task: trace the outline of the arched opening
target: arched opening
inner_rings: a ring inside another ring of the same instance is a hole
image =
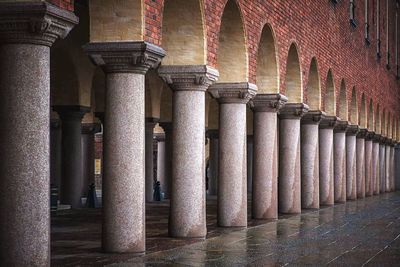
[[[326,83],[325,103],[325,111],[328,115],[335,116],[336,114],[336,96],[335,91],[334,80],[333,75],[331,70],[329,70],[328,73]]]
[[[340,88],[339,97],[338,107],[338,111],[337,115],[340,119],[344,120],[348,120],[348,104],[346,92],[346,87],[345,82],[346,81],[342,80]]]
[[[290,47],[288,55],[286,70],[286,76],[285,81],[286,85],[285,90],[286,95],[288,98],[288,102],[293,103],[299,103],[303,102],[302,96],[303,96],[302,88],[301,75],[301,71],[298,53],[297,49],[295,44],[293,43]]]
[[[166,50],[166,55],[163,61],[163,65],[201,65],[206,63],[206,40],[204,30],[203,15],[201,1],[197,0],[165,0],[164,3],[163,22],[162,27],[162,47]]]
[[[366,113],[367,115],[366,104],[365,95],[363,92],[361,99],[361,104],[359,116],[359,126],[362,128],[367,128],[368,122],[367,123],[367,118]],[[370,110],[369,112],[371,112]],[[370,114],[369,115],[370,117]]]
[[[392,117],[390,111],[387,116],[388,116],[387,125],[387,137],[391,138],[392,132]]]
[[[321,108],[321,99],[320,80],[317,62],[316,58],[313,58],[311,62],[309,76],[307,91],[307,103],[309,106],[311,110],[320,110]]]
[[[275,46],[275,42],[274,38],[273,33],[269,25],[265,25],[263,29],[258,50],[257,67],[257,85],[259,94],[266,93],[279,93],[279,76],[277,60]]]
[[[381,134],[384,136],[386,136],[386,113],[384,109],[383,111],[381,121]]]
[[[369,116],[369,124],[368,126],[370,130],[374,130],[377,134],[381,134],[381,120],[380,107],[378,103],[375,114],[375,129],[373,126],[373,122]],[[372,104],[372,100],[370,100],[370,105]]]
[[[221,82],[244,82],[248,81],[248,60],[244,30],[242,18],[238,7],[234,0],[229,0],[226,4],[222,18],[219,36],[219,40],[217,60],[217,66],[220,75],[218,81]]]
[[[358,111],[357,98],[356,91],[355,87],[353,87],[352,92],[351,101],[349,111],[350,109],[349,116],[349,121],[353,124],[357,124],[358,122]]]

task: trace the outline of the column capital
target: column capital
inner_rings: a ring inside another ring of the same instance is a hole
[[[154,68],[158,66],[165,55],[165,51],[161,47],[142,41],[133,41],[131,42],[94,42],[86,44],[83,48],[86,52],[94,64],[101,67],[105,73],[130,73],[145,74],[150,68]]]
[[[346,132],[348,125],[349,127],[349,122],[347,121],[340,120],[339,117],[334,128],[334,132],[337,133],[343,132],[344,133]]]
[[[249,101],[251,109],[255,112],[277,112],[287,103],[288,99],[287,97],[281,94],[277,93],[278,94],[257,94],[254,98]]]
[[[165,83],[169,84],[174,91],[206,91],[210,85],[216,82],[219,76],[219,72],[215,69],[209,66],[205,65],[182,65],[178,66],[172,65],[167,65],[165,66],[161,66],[158,70],[159,76],[163,79]]]
[[[65,38],[76,24],[78,24],[79,19],[72,12],[65,10],[59,8],[46,2],[25,2],[0,3],[0,43],[12,43],[17,44],[24,43],[29,44],[42,45],[50,47],[59,38]]]
[[[90,107],[75,105],[59,105],[57,106],[53,106],[53,110],[56,111],[59,115],[62,121],[69,120],[82,120],[83,117],[86,113],[90,112]]]
[[[219,137],[219,130],[217,129],[208,129],[206,133],[208,138],[213,139],[218,139]]]
[[[309,111],[309,107],[307,104],[301,103],[288,103],[280,109],[279,116],[280,119],[300,119]]]
[[[313,124],[318,125],[321,121],[324,116],[325,118],[326,113],[322,111],[316,110],[312,110],[308,112],[301,118],[301,123],[304,124]]]
[[[373,141],[376,142],[380,143],[382,139],[382,135],[380,134],[375,133],[374,138],[373,136]]]
[[[257,92],[257,86],[254,84],[246,82],[241,83],[217,83],[211,86],[210,86],[208,90],[213,97],[217,99],[219,103],[238,103],[247,104],[249,100],[255,96]]]
[[[336,125],[337,121],[337,117],[335,116],[323,115],[325,116],[322,116],[319,126],[320,129],[334,129],[334,128]]]
[[[357,138],[360,138],[365,139],[368,131],[368,129],[364,128],[360,128],[357,134]]]
[[[349,136],[356,136],[359,131],[359,126],[354,124],[349,124],[347,128],[346,135]]]
[[[165,134],[163,133],[154,133],[154,139],[158,141],[159,142],[165,142]]]
[[[368,131],[366,135],[366,141],[372,141],[374,139],[375,133],[374,131]]]

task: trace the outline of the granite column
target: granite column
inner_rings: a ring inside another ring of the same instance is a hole
[[[334,195],[335,203],[346,203],[346,131],[348,126],[348,122],[344,121],[338,120],[336,125],[334,129]]]
[[[385,139],[384,137],[380,135],[379,146],[379,171],[380,177],[379,175],[380,181],[380,194],[382,194],[386,192],[386,176],[385,165],[386,163],[385,158],[386,154],[385,149]]]
[[[374,195],[378,195],[380,190],[379,191],[380,186],[380,182],[379,163],[379,140],[374,137],[372,141],[372,171],[373,189],[373,193]]]
[[[373,195],[372,164],[372,152],[373,148],[372,146],[373,140],[375,133],[370,131],[368,131],[366,136],[365,145],[365,193],[367,197]]]
[[[356,159],[356,136],[360,128],[356,125],[349,125],[346,134],[346,196],[347,200],[357,200],[356,172],[357,174]]]
[[[356,142],[356,152],[356,177],[357,197],[358,199],[365,198],[365,141],[366,135],[368,130],[364,128],[358,132]]]
[[[208,130],[207,132],[209,139],[209,146],[210,150],[209,155],[209,169],[208,194],[213,196],[217,196],[218,182],[218,156],[219,138],[218,140],[219,135],[218,130]]]

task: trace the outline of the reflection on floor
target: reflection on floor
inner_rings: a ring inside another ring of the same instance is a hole
[[[288,264],[301,265],[309,264],[338,266],[347,265],[400,266],[400,192],[397,192],[350,202],[332,207],[325,207],[320,210],[308,211],[296,216],[283,216],[277,221],[250,221],[249,229],[222,229],[216,227],[216,199],[207,200],[207,218],[209,235],[206,240],[184,240],[167,238],[168,203],[156,204],[147,204],[147,212],[147,255],[129,255],[101,254],[101,210],[64,211],[52,217],[52,266],[67,265],[105,265],[115,263],[124,263],[124,266],[158,265],[173,264],[189,266],[232,266],[253,264],[257,266],[283,266]]]

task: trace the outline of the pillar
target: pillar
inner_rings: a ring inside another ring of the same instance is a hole
[[[348,122],[344,121],[338,120],[336,125],[334,129],[334,199],[335,203],[346,203],[346,131],[348,126]]]
[[[278,118],[277,114],[281,107],[287,102],[287,98],[280,94],[258,94],[250,103],[253,113],[253,134],[254,138],[253,161],[252,205],[252,217],[255,219],[278,219],[278,128]]]
[[[145,196],[146,202],[152,202],[153,200],[154,177],[154,172],[153,143],[153,136],[154,128],[158,121],[157,119],[151,118],[146,118],[145,127]]]
[[[333,130],[336,124],[337,117],[333,116],[322,116],[322,118],[319,127],[319,161],[320,191],[320,205],[327,206],[334,205],[334,149],[333,144],[334,140],[333,136],[334,136]]]
[[[78,106],[56,106],[52,108],[59,114],[61,120],[62,138],[62,172],[60,188],[60,203],[63,204],[70,205],[73,209],[82,207],[81,202],[83,187],[84,187],[82,165],[82,154],[81,131],[82,126],[81,123],[84,114],[90,111],[90,107]]]
[[[317,209],[320,207],[319,190],[319,124],[321,120],[326,114],[320,111],[310,111],[302,117],[301,122],[301,198],[302,208],[307,209]]]
[[[247,190],[250,195],[252,192],[253,173],[253,146],[254,148],[253,141],[253,135],[247,135],[247,168],[246,166],[247,172]]]
[[[372,141],[372,168],[373,188],[373,193],[374,195],[378,195],[380,190],[379,191],[380,186],[380,182],[379,163],[379,141],[378,139],[374,137]]]
[[[395,166],[394,155],[394,150],[395,142],[392,138],[390,141],[390,182],[391,186],[390,187],[390,191],[393,192],[395,191],[395,177],[394,170]]]
[[[391,157],[390,146],[390,140],[389,138],[385,138],[385,175],[386,183],[385,192],[390,192],[391,190],[391,185],[390,168],[390,161]]]
[[[59,38],[64,38],[78,21],[77,17],[72,13],[58,8],[45,2],[25,3],[7,3],[3,1],[0,5],[0,134],[0,150],[1,156],[0,171],[0,261],[2,266],[50,266],[50,258],[50,158],[50,46]]]
[[[94,63],[101,66],[106,75],[105,117],[104,134],[104,163],[103,190],[103,213],[102,246],[105,252],[128,253],[139,253],[145,251],[145,132],[145,74],[150,67],[154,67],[158,65],[165,52],[157,46],[144,42],[98,42],[87,44],[84,48]]]
[[[214,196],[218,195],[217,194],[218,182],[218,153],[219,141],[218,137],[219,135],[218,130],[208,130],[207,133],[210,141],[209,146],[210,150],[209,157],[209,175],[208,194]]]
[[[255,96],[257,88],[254,84],[244,83],[219,83],[210,87],[210,92],[214,98],[218,99],[220,112],[219,119],[219,160],[218,193],[218,219],[218,225],[222,227],[247,227],[247,176],[246,125],[246,105],[249,100]]]
[[[301,136],[300,129],[300,121],[304,114],[308,112],[309,108],[306,104],[300,103],[288,103],[281,109],[279,117],[280,118],[279,141],[279,178],[278,187],[279,201],[278,199],[280,213],[291,214],[301,213],[301,165],[300,140]]]
[[[372,141],[374,137],[375,133],[371,131],[368,131],[366,136],[365,145],[365,193],[367,197],[371,196],[373,195],[372,164]]]
[[[380,183],[380,194],[385,193],[386,191],[386,176],[385,165],[386,163],[385,158],[386,154],[385,149],[385,139],[384,137],[380,135],[379,146],[379,165]]]
[[[162,186],[164,190],[164,196],[166,199],[170,199],[171,195],[171,190],[172,168],[172,123],[170,122],[162,122],[158,124],[163,128],[165,135],[165,149],[164,160],[165,158],[164,165],[164,175],[165,173],[164,179],[165,177],[164,184],[160,186]]]
[[[346,200],[356,200],[357,198],[356,174],[357,170],[356,165],[356,136],[359,130],[358,125],[349,125],[347,129],[346,136]]]
[[[172,165],[171,196],[169,220],[169,235],[173,237],[180,237],[203,238],[207,235],[206,222],[205,181],[205,93],[209,86],[217,80],[219,74],[217,70],[205,65],[199,65],[195,66],[161,66],[158,71],[161,78],[173,89],[172,134]]]
[[[363,128],[358,132],[356,142],[356,177],[357,197],[358,199],[365,198],[365,140],[368,130]]]
[[[395,151],[395,191],[400,190],[400,146],[399,142],[396,142]]]
[[[95,133],[99,132],[101,127],[99,124],[91,123],[82,124],[82,129],[81,131],[82,135],[81,139],[82,143],[82,181],[83,179],[82,193],[81,191],[82,196],[87,196],[88,190],[90,184],[95,183]]]

